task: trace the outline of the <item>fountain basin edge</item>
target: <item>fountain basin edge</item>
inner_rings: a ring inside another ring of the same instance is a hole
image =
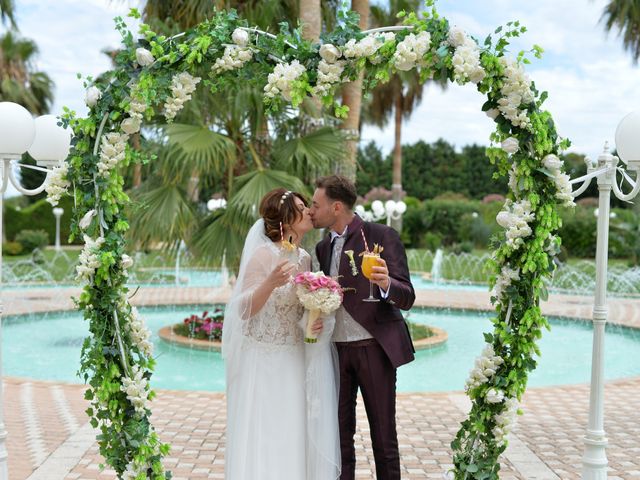
[[[186,348],[192,348],[200,350],[221,352],[222,341],[212,341],[185,337],[177,334],[172,331],[174,325],[169,325],[160,329],[158,333],[159,337],[164,341],[170,344]],[[419,340],[413,341],[414,348],[417,351],[430,349],[444,344],[448,340],[448,335],[446,331],[440,328],[429,326],[429,329],[433,332],[432,336]]]

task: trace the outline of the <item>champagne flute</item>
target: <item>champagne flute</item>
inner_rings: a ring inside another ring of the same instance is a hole
[[[369,280],[370,288],[369,297],[362,300],[365,302],[378,302],[381,301],[373,296],[373,283],[371,279],[373,273],[373,266],[379,266],[379,261],[380,257],[379,253],[365,252],[363,256],[362,263],[361,267],[363,275]]]

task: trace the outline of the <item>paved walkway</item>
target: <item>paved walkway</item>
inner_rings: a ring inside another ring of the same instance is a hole
[[[5,378],[5,420],[8,432],[9,468],[11,480],[66,479],[100,479],[115,478],[114,471],[99,469],[101,461],[85,412],[84,386],[52,383],[16,378]],[[502,462],[501,479],[579,479],[584,435],[588,409],[588,385],[573,385],[557,387],[528,389],[523,402],[524,415],[520,418]],[[165,465],[174,472],[174,479],[223,478],[226,416],[224,395],[218,392],[160,391],[153,403],[153,422],[162,439],[174,445]],[[468,398],[462,392],[398,394],[398,419],[403,479],[442,478],[442,473],[451,466],[450,444],[468,407]],[[608,436],[609,480],[640,478],[640,377],[606,383],[605,392],[605,430]],[[54,290],[31,289],[4,292],[5,315],[74,308],[70,297],[79,293],[79,289]],[[138,305],[215,303],[225,301],[229,292],[204,288],[181,288],[159,287],[140,290],[132,301]],[[469,309],[490,309],[488,294],[481,292],[419,291],[417,305]],[[546,314],[589,319],[591,315],[592,297],[552,296],[542,307]],[[357,479],[374,479],[373,458],[364,411],[359,407],[357,439],[358,465]],[[610,299],[610,322],[640,328],[640,301],[632,299]]]

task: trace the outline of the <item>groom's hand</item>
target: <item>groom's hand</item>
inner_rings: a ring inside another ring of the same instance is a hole
[[[387,267],[386,262],[383,258],[378,259],[379,266],[372,266],[372,274],[371,279],[372,283],[378,285],[384,292],[388,291],[390,284],[389,272]]]

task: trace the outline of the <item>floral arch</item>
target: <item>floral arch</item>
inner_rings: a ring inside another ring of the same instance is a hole
[[[101,454],[122,479],[171,478],[161,464],[170,447],[161,443],[150,421],[149,401],[155,396],[149,382],[154,366],[150,333],[127,297],[126,278],[132,259],[126,255],[124,235],[129,227],[122,210],[129,200],[123,189],[123,177],[118,167],[134,160],[135,154],[128,144],[129,137],[139,131],[143,122],[161,114],[170,123],[199,85],[215,90],[240,77],[247,68],[264,86],[264,101],[273,112],[289,102],[294,108],[311,95],[343,117],[349,113],[333,99],[337,87],[365,72],[364,89],[370,89],[396,71],[419,70],[422,79],[446,79],[461,84],[473,83],[487,99],[483,109],[496,125],[487,153],[496,168],[496,175],[509,175],[510,194],[496,220],[505,230],[497,241],[491,265],[492,300],[496,307],[493,331],[485,334],[486,347],[471,371],[465,388],[473,406],[452,443],[455,478],[498,479],[499,455],[503,452],[530,372],[536,368],[537,341],[548,324],[540,311],[539,300],[546,297],[545,280],[550,277],[560,245],[558,204],[572,205],[571,189],[558,154],[570,144],[558,136],[551,114],[541,109],[547,93],[539,93],[524,71],[528,52],[539,58],[542,52],[539,46],[512,59],[506,56],[509,40],[527,30],[517,22],[510,22],[480,43],[439,15],[430,0],[423,15],[405,14],[402,26],[360,32],[355,14],[340,12],[340,27],[323,35],[321,46],[302,40],[299,30],[272,35],[250,28],[233,12],[217,12],[213,18],[180,35],[166,38],[141,25],[142,39],[136,41],[121,19],[116,20],[124,42],[109,83],[87,80],[88,117],[80,119],[67,110],[61,120],[75,132],[70,160],[55,170],[47,190],[53,205],[71,185],[75,201],[73,232],[86,240],[77,271],[85,286],[76,304],[89,322],[91,335],[84,341],[80,371],[90,386],[86,394],[91,425],[100,430],[98,440]]]

